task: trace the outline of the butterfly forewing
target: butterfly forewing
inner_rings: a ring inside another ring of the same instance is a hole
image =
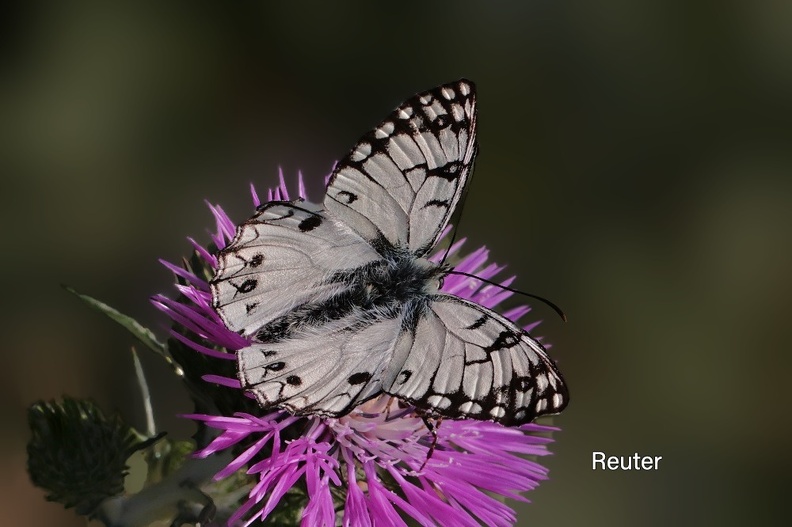
[[[384,388],[387,393],[408,401],[432,414],[458,419],[467,418],[496,421],[508,425],[517,425],[531,421],[540,415],[560,412],[567,405],[568,395],[560,374],[540,343],[508,320],[486,308],[453,296],[440,294],[434,296],[423,316],[419,318],[413,331],[413,351],[401,367],[392,384]]]
[[[271,202],[262,206],[256,215],[240,226],[234,239],[219,255],[217,273],[211,284],[214,307],[228,328],[247,336],[253,336],[268,324],[307,304],[315,305],[336,295],[344,288],[344,283],[330,279],[339,272],[351,270],[379,258],[378,253],[354,232],[338,222],[321,214],[304,203]]]
[[[347,156],[338,163],[331,177],[324,203],[327,210],[368,240],[406,249],[419,257],[433,248],[456,205],[469,177],[476,151],[475,132],[475,94],[473,82],[462,80],[414,96],[396,109],[378,126],[363,137]]]

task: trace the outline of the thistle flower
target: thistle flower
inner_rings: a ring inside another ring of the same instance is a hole
[[[247,525],[273,518],[286,506],[306,526],[333,526],[407,525],[407,517],[423,525],[512,525],[516,513],[498,497],[527,501],[520,493],[534,488],[547,477],[547,469],[527,457],[548,455],[546,433],[557,429],[532,423],[511,429],[491,422],[443,420],[432,431],[416,409],[385,394],[367,402],[343,417],[295,416],[278,409],[263,410],[241,393],[241,386],[234,374],[234,352],[250,344],[245,338],[227,329],[211,306],[212,301],[208,283],[218,262],[213,253],[225,247],[234,237],[236,226],[220,206],[209,205],[217,226],[211,237],[213,246],[210,250],[189,239],[195,249],[195,258],[181,266],[163,262],[178,278],[179,301],[158,294],[151,301],[175,322],[172,338],[220,367],[199,368],[191,374],[208,382],[207,389],[214,390],[215,412],[187,415],[215,433],[194,455],[205,457],[232,450],[234,459],[214,477],[218,481],[243,471],[256,480],[228,520],[228,525]],[[512,293],[466,276],[448,275],[444,280],[442,290],[494,309]],[[455,269],[490,280],[504,269],[489,260],[485,246],[461,257],[463,238],[447,249]],[[268,191],[267,201],[291,199],[281,172],[279,186]],[[530,311],[526,305],[507,310],[503,315],[515,322]],[[301,173],[297,195],[307,200]],[[261,204],[254,187],[250,185],[254,207]],[[430,258],[439,263],[447,251],[442,249]],[[513,280],[512,276],[501,283],[507,287]],[[525,327],[531,331],[539,322]]]

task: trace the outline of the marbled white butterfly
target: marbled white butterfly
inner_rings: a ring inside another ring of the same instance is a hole
[[[283,407],[298,415],[342,416],[363,402],[385,392],[433,416],[490,420],[507,425],[520,425],[541,415],[560,412],[568,403],[568,392],[559,372],[541,344],[510,321],[491,310],[438,290],[449,267],[431,263],[426,256],[435,247],[469,179],[476,151],[476,102],[473,82],[461,80],[419,94],[407,100],[362,139],[333,170],[322,206],[302,201],[274,201],[263,204],[253,217],[240,226],[233,241],[219,255],[217,272],[211,285],[214,308],[228,327],[253,340],[251,345],[237,352],[239,379],[264,408]]]

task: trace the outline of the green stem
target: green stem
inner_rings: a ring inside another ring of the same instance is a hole
[[[109,498],[100,504],[96,511],[96,517],[108,527],[145,527],[156,521],[174,519],[174,525],[180,525],[176,520],[181,519],[194,522],[200,519],[205,526],[206,515],[214,512],[213,500],[199,489],[204,485],[211,482],[212,477],[231,461],[230,450],[201,459],[191,457],[176,471],[164,480],[146,487],[136,494]]]

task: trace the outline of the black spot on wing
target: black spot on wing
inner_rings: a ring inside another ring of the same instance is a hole
[[[243,283],[239,285],[233,284],[233,282],[229,282],[232,286],[236,288],[237,292],[245,294],[252,292],[257,286],[257,280],[253,279],[246,279]]]
[[[348,379],[349,384],[354,385],[362,384],[366,382],[372,378],[372,374],[368,372],[358,372],[351,375]]]
[[[522,392],[526,392],[537,384],[534,378],[530,376],[515,376],[512,380],[510,384],[510,389],[514,389]]]
[[[469,326],[464,329],[472,330],[475,330],[479,328],[485,324],[488,319],[487,315],[483,315],[472,324]]]
[[[357,195],[353,193],[348,191],[344,190],[337,192],[336,197],[339,201],[343,202],[348,205],[352,203],[358,199]]]
[[[423,208],[427,208],[431,206],[435,206],[447,209],[450,205],[448,200],[444,200],[434,199],[429,201],[428,201],[424,204]]]
[[[313,215],[306,218],[299,223],[298,228],[303,232],[307,232],[312,230],[319,226],[322,222],[322,218],[317,215]]]
[[[302,381],[300,377],[296,375],[291,375],[286,378],[286,383],[292,386],[298,386],[302,384]]]
[[[266,366],[266,369],[272,371],[280,371],[284,369],[285,367],[285,362],[280,361],[282,362],[278,362],[272,363]]]
[[[459,178],[461,171],[462,163],[458,161],[451,161],[441,166],[427,170],[426,177],[438,177],[449,181],[454,181]]]
[[[520,341],[520,336],[512,331],[508,330],[503,330],[491,345],[485,348],[483,348],[486,353],[489,353],[503,349],[507,349],[517,345]]]

